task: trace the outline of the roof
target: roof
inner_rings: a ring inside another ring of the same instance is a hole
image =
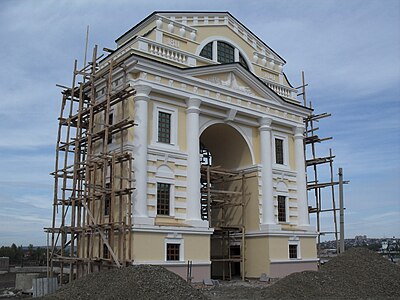
[[[230,17],[247,31],[253,35],[258,41],[266,47],[280,59],[285,63],[287,62],[277,53],[262,40],[250,30],[230,13],[226,11],[155,11],[149,15],[133,27],[127,31],[115,40],[116,44],[117,43],[121,40],[128,35],[132,33],[137,29],[139,28],[145,23],[156,15],[159,14],[192,14],[216,14],[227,15]]]

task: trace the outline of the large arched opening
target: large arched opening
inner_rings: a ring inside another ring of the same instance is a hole
[[[214,233],[211,238],[211,274],[213,278],[230,279],[237,276],[244,276],[244,259],[245,209],[251,197],[248,181],[249,175],[248,169],[253,165],[253,156],[250,148],[243,135],[233,126],[222,123],[209,125],[202,133],[200,139],[202,162],[201,178],[202,188],[202,218],[210,222],[210,227],[214,228]]]

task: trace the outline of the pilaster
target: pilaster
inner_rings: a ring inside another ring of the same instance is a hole
[[[272,121],[269,117],[264,117],[260,119],[260,125],[259,129],[260,133],[261,156],[261,160],[262,188],[262,215],[261,230],[275,230],[280,229],[280,225],[276,224],[275,211],[273,192],[272,160],[272,152],[271,129],[271,125]]]
[[[198,227],[208,227],[208,222],[201,220],[201,205],[200,201],[201,197],[200,190],[201,189],[200,182],[200,171],[199,138],[199,117],[201,101],[199,98],[190,98],[185,102],[187,103],[186,118],[186,127],[187,149],[188,154],[187,169],[187,222],[193,226]]]
[[[135,109],[134,116],[134,120],[137,125],[134,129],[133,147],[134,157],[133,163],[134,177],[135,180],[134,185],[135,189],[133,193],[133,224],[150,224],[153,222],[148,218],[147,203],[147,159],[148,155],[147,151],[148,147],[148,102],[150,99],[149,95],[151,91],[151,87],[146,85],[135,85],[136,94],[134,96],[134,105]]]
[[[311,230],[309,219],[308,207],[307,194],[306,171],[305,166],[304,141],[304,126],[296,126],[294,129],[294,140],[295,154],[296,168],[297,176],[296,174],[297,188],[298,214],[298,226],[303,229],[307,230]]]

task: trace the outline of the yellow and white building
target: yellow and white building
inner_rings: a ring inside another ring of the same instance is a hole
[[[244,208],[245,242],[242,246],[244,261],[244,277],[257,279],[263,272],[273,278],[304,270],[315,270],[317,266],[316,231],[309,224],[303,139],[304,128],[303,120],[311,111],[296,100],[297,92],[289,83],[283,71],[284,60],[228,12],[154,12],[116,40],[117,49],[100,62],[99,68],[129,52],[135,53],[124,62],[129,84],[137,91],[126,111],[132,114],[137,125],[131,131],[127,147],[133,154],[134,181],[132,228],[132,255],[134,264],[160,264],[184,276],[188,260],[193,262],[192,276],[196,282],[211,277],[211,239],[214,230],[201,215],[200,145],[205,145],[212,155],[213,164],[229,170],[253,170],[256,175],[249,182],[246,190],[249,196]],[[118,121],[121,110],[115,109],[113,119]]]

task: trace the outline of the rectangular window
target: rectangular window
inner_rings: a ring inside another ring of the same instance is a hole
[[[286,222],[286,197],[284,196],[280,196],[279,194],[278,199],[278,221],[281,222]]]
[[[103,258],[108,259],[110,258],[110,255],[109,250],[106,244],[103,244]]]
[[[105,188],[105,194],[104,211],[104,215],[106,216],[110,215],[111,207],[111,183],[106,183]]]
[[[284,153],[283,144],[283,140],[281,139],[276,138],[275,141],[275,150],[276,160],[276,164],[284,164]]]
[[[170,207],[170,184],[162,183],[157,183],[157,214],[160,215],[169,215]]]
[[[158,115],[158,142],[160,142],[170,144],[171,140],[171,114],[164,112],[160,111]]]
[[[179,261],[180,259],[180,244],[177,244],[167,243],[166,251],[167,251],[166,255],[167,261]]]
[[[110,125],[113,125],[113,113],[110,113],[109,115],[108,126],[109,124],[108,136],[107,140],[108,144],[111,144],[112,142],[112,134],[110,129]]]
[[[289,245],[289,258],[294,259],[294,258],[298,258],[297,249],[298,246],[296,245]]]

